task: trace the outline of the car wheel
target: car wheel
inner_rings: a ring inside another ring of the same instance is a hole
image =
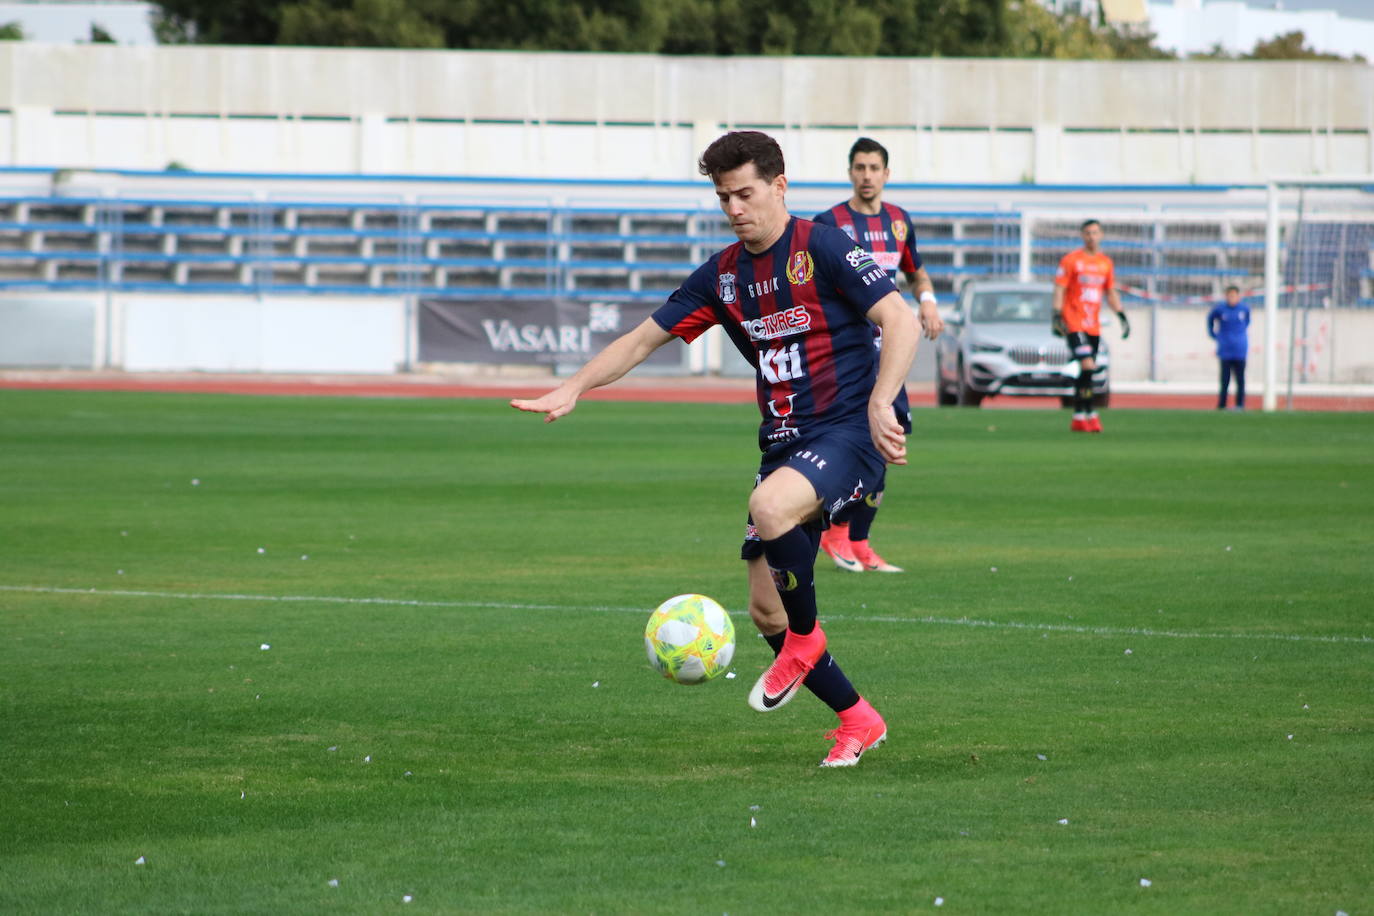
[[[958,376],[957,403],[962,406],[979,406],[983,398],[982,393],[976,391],[968,385],[964,365],[961,358],[958,369]]]
[[[937,402],[938,406],[955,406],[958,402],[958,397],[955,393],[948,391],[941,380],[937,377],[935,387]]]

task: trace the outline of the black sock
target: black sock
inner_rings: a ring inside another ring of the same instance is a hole
[[[849,528],[849,541],[864,541],[869,538],[870,530],[877,513],[881,500],[881,493],[871,494],[854,504],[850,517]]]
[[[1092,376],[1094,371],[1081,367],[1076,393],[1075,408],[1076,412],[1087,414],[1092,412],[1093,397]]]
[[[762,541],[763,551],[788,618],[788,628],[801,635],[809,635],[815,627],[817,615],[814,582],[814,567],[817,543],[803,526],[796,526],[777,538]]]
[[[836,713],[843,711],[858,703],[860,696],[827,650],[818,660],[804,683],[809,690]],[[763,636],[765,640],[776,655],[780,652],[785,638],[785,632]]]

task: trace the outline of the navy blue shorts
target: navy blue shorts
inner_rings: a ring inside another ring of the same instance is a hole
[[[756,487],[773,472],[782,467],[792,467],[806,477],[821,500],[819,527],[827,527],[833,515],[881,487],[886,465],[873,442],[866,426],[833,427],[801,441],[771,448],[764,454],[755,483]],[[751,518],[747,522],[741,558],[747,560],[763,555],[761,541]]]

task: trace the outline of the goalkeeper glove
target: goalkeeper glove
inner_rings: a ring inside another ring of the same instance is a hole
[[[1061,312],[1055,312],[1052,318],[1051,327],[1052,333],[1058,337],[1065,337],[1067,334],[1067,329]]]
[[[1129,321],[1124,311],[1117,312],[1117,317],[1120,323],[1122,334],[1122,339],[1124,340],[1129,338],[1131,329]]]

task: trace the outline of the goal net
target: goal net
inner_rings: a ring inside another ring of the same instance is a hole
[[[1264,363],[1264,408],[1271,411],[1282,403],[1291,408],[1294,391],[1313,384],[1374,383],[1374,269],[1374,175],[1338,179],[1276,179],[1268,183],[1263,295],[1264,311],[1263,332],[1255,337],[1262,342]]]

